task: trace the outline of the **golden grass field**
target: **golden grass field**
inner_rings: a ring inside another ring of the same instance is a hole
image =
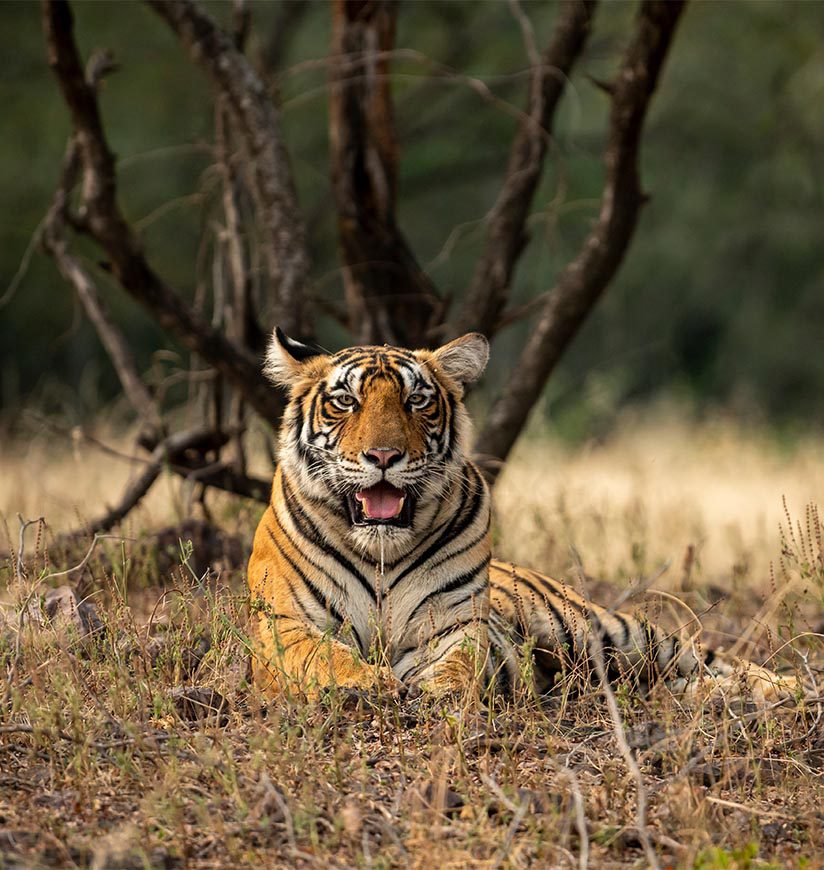
[[[85,441],[50,433],[4,445],[0,460],[0,550],[17,549],[20,516],[48,522],[28,528],[23,571],[3,557],[0,590],[9,618],[0,633],[0,867],[642,867],[824,867],[824,720],[816,701],[762,711],[717,699],[687,706],[661,688],[645,699],[619,686],[614,695],[635,768],[619,752],[614,721],[595,683],[540,705],[533,699],[484,711],[387,698],[371,706],[334,694],[322,704],[278,703],[264,709],[246,689],[243,548],[250,544],[260,508],[209,495],[210,514],[226,532],[217,574],[202,575],[201,537],[190,547],[167,538],[158,557],[149,531],[200,515],[187,486],[165,477],[115,537],[100,540],[82,571],[60,574],[82,560],[89,542],[68,551],[49,542],[116,499],[136,466]],[[629,419],[604,443],[570,448],[534,433],[518,450],[496,487],[496,553],[580,583],[605,605],[636,589],[630,604],[677,628],[703,623],[706,638],[821,685],[824,665],[824,563],[821,525],[810,505],[824,496],[824,441],[809,438],[782,445],[768,434],[726,421],[689,425],[661,414],[653,419]],[[69,626],[31,619],[19,630],[19,611],[49,588],[69,583],[95,607],[103,625],[94,638],[82,638]],[[230,706],[220,714],[198,718],[180,697],[180,686],[196,686],[210,704],[219,692]],[[103,428],[99,438],[127,452],[129,440],[109,437]]]

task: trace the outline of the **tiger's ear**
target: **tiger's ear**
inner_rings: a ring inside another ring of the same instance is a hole
[[[289,386],[305,372],[305,365],[307,361],[328,355],[327,351],[316,344],[300,342],[287,336],[280,328],[276,327],[268,346],[263,369],[265,375],[277,385]]]
[[[482,374],[487,364],[489,356],[489,344],[486,338],[480,333],[469,333],[454,340],[432,352],[432,356],[435,362],[444,374],[463,385],[476,381]]]

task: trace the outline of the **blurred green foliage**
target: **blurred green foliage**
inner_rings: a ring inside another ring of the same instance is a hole
[[[824,419],[824,159],[824,3],[743,0],[737,3],[693,3],[680,26],[647,127],[643,150],[643,179],[651,196],[626,262],[549,385],[543,408],[570,437],[603,430],[623,404],[674,394],[702,411],[723,404],[738,414],[819,427]],[[398,126],[403,148],[399,218],[415,250],[443,292],[458,298],[467,284],[483,240],[481,220],[494,201],[525,92],[527,60],[519,26],[505,2],[409,2],[402,6],[397,44],[403,51],[393,67]],[[210,153],[214,121],[208,84],[160,20],[147,7],[135,2],[75,2],[74,7],[80,49],[111,48],[122,68],[105,82],[102,105],[109,138],[119,158],[121,199],[127,216],[139,227],[153,264],[179,292],[191,299],[204,270],[195,266],[214,217],[218,190]],[[554,277],[575,252],[598,210],[608,100],[587,78],[609,78],[631,31],[635,3],[602,3],[587,52],[579,63],[560,113],[554,146],[530,221],[532,241],[518,268],[513,304],[551,289]],[[52,195],[69,126],[68,116],[46,62],[36,3],[7,1],[0,6],[0,94],[4,115],[0,139],[0,298],[11,281]],[[16,291],[0,308],[0,401],[6,413],[31,402],[81,418],[117,393],[117,382],[100,345],[50,262],[36,251]],[[329,9],[325,3],[310,3],[278,63],[277,91],[311,241],[317,292],[330,299],[342,299],[327,156],[326,72],[321,62],[329,46]],[[158,349],[175,347],[99,269],[102,289],[147,368]],[[503,331],[495,345],[489,390],[501,383],[528,325],[522,322]],[[253,58],[279,25],[282,4],[253,4]],[[553,2],[525,2],[540,47],[548,40],[556,9]],[[344,331],[323,319],[318,330],[328,347],[347,343]],[[466,77],[485,81],[497,99],[483,100]],[[212,3],[211,12],[228,22],[230,4]],[[436,61],[460,74],[432,76]]]

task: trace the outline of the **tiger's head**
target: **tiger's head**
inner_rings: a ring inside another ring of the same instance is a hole
[[[424,533],[439,500],[453,487],[465,461],[470,422],[462,401],[464,387],[481,376],[489,356],[488,342],[481,334],[471,333],[434,350],[409,350],[385,346],[354,347],[331,354],[318,347],[293,340],[277,328],[266,356],[265,372],[274,383],[288,387],[289,399],[280,430],[279,463],[306,496],[322,500],[345,521],[354,545],[373,553],[379,537],[397,550]]]

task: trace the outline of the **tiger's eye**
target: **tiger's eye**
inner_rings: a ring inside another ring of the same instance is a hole
[[[429,396],[424,393],[412,393],[407,400],[411,407],[417,408],[421,408],[429,403]]]
[[[341,393],[331,397],[334,404],[342,410],[351,410],[355,408],[357,404],[355,397],[349,394]]]

